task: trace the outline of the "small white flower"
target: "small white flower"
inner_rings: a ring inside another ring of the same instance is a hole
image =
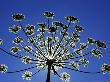
[[[74,16],[66,16],[65,18],[68,22],[77,23],[78,21],[78,19]]]
[[[70,75],[68,73],[64,72],[62,73],[61,74],[61,79],[66,82],[68,82],[70,79]]]
[[[95,39],[89,37],[87,41],[87,43],[92,45],[95,44]]]
[[[74,42],[72,42],[72,44],[71,42],[69,46],[72,48],[76,48],[74,47],[76,46]]]
[[[28,64],[32,62],[31,58],[28,56],[24,56],[23,58],[22,56],[22,61],[24,64]]]
[[[78,70],[79,70],[79,64],[74,62],[75,61],[71,62],[71,64],[69,65],[71,65],[73,69]]]
[[[32,76],[32,72],[28,71],[27,71],[23,73],[22,78],[25,80],[31,80]]]
[[[82,50],[80,49],[74,49],[74,53],[78,55],[81,55],[82,54]]]
[[[101,71],[102,70],[104,74],[107,73],[109,73],[110,75],[110,65],[104,63],[101,67]]]
[[[13,21],[21,21],[25,19],[25,15],[24,15],[20,13],[16,13],[12,15]]]
[[[71,40],[74,42],[79,42],[80,40],[80,38],[79,37],[75,37]]]
[[[0,64],[0,73],[6,73],[8,68],[5,64]]]
[[[11,32],[17,34],[21,29],[21,27],[17,25],[13,25],[12,27],[9,27],[9,32]]]
[[[17,54],[19,50],[20,51],[21,50],[17,47],[13,47],[12,46],[11,51],[13,54]]]
[[[97,49],[93,49],[92,51],[91,49],[92,54],[96,57],[101,58],[102,56],[102,52],[101,51]]]
[[[33,25],[28,24],[27,26],[26,24],[26,30],[34,30],[35,28],[35,26]]]
[[[79,61],[80,61],[80,63],[84,65],[84,68],[88,63],[89,65],[89,61],[86,59],[81,58]]]
[[[42,14],[47,18],[53,18],[54,17],[54,13],[52,12],[46,11]]]
[[[32,51],[32,46],[25,46],[24,49],[27,53],[28,52]]]
[[[88,47],[87,44],[83,43],[80,43],[80,49],[85,50],[87,50]]]
[[[17,45],[23,42],[23,39],[20,37],[16,37],[13,41],[13,43]]]

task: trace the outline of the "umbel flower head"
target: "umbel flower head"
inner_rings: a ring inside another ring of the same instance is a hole
[[[9,52],[2,48],[0,48],[1,51],[5,52],[5,53],[21,60],[22,62],[23,63],[31,67],[19,70],[18,70],[14,72],[7,71],[8,67],[4,64],[0,64],[0,73],[10,73],[23,72],[22,77],[25,80],[31,80],[33,76],[39,73],[40,71],[47,70],[47,77],[46,82],[50,82],[50,74],[52,73],[57,76],[62,80],[65,82],[69,82],[70,80],[70,76],[68,73],[64,72],[60,74],[58,73],[59,71],[59,69],[66,69],[79,72],[86,73],[110,73],[110,65],[108,64],[104,64],[101,66],[101,70],[97,72],[92,72],[84,71],[80,68],[84,67],[86,70],[86,68],[90,63],[89,59],[90,60],[89,56],[91,55],[97,58],[102,58],[103,56],[103,52],[101,51],[106,49],[104,48],[107,48],[106,44],[102,41],[94,39],[90,37],[87,38],[87,42],[81,42],[81,34],[84,30],[83,26],[79,25],[78,20],[79,19],[74,16],[67,16],[65,17],[65,21],[67,21],[67,24],[62,23],[64,22],[56,21],[52,21],[55,15],[53,12],[45,11],[43,14],[43,16],[48,20],[40,23],[36,23],[39,25],[37,26],[31,24],[23,25],[22,26],[21,20],[22,22],[25,18],[25,16],[23,14],[17,13],[13,15],[12,16],[13,20],[20,23],[20,24],[9,27],[9,32],[13,33],[15,36],[14,40],[11,42],[15,45],[9,50],[12,52]],[[3,41],[1,38],[0,40],[0,45],[4,44],[3,43]],[[35,72],[36,73],[32,73],[33,69]]]
[[[22,76],[24,80],[31,80],[32,74],[33,73],[29,71],[25,71],[27,72],[24,72]]]
[[[13,43],[17,45],[23,42],[23,39],[20,37],[16,37],[13,41]]]
[[[43,13],[44,16],[48,18],[53,18],[54,14],[54,13],[47,11]]]
[[[32,62],[31,58],[28,56],[24,56],[23,58],[22,56],[22,61],[24,64],[28,64]]]
[[[110,75],[110,65],[104,63],[101,68],[101,69],[103,72],[104,73],[109,73]]]
[[[12,46],[11,51],[13,54],[19,53],[17,52],[21,50],[17,47],[13,47]]]
[[[17,14],[12,15],[13,20],[16,21],[21,21],[26,17],[20,13],[15,13]]]
[[[64,72],[62,73],[61,74],[61,79],[66,82],[69,82],[70,78],[70,75],[68,73]]]
[[[68,22],[73,22],[74,23],[78,22],[78,19],[74,16],[69,16],[65,17]]]
[[[21,27],[17,25],[13,25],[13,26],[9,28],[9,32],[15,33],[15,34],[19,32],[21,29]]]
[[[6,73],[8,68],[5,64],[0,64],[0,73]]]

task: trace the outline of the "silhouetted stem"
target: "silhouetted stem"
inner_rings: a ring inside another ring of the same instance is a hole
[[[75,69],[68,67],[61,67],[63,68],[73,70],[79,72],[91,74],[96,74],[104,72],[102,71],[98,71],[94,72],[84,71]]]
[[[51,65],[48,65],[48,70],[46,82],[50,82],[50,75]]]

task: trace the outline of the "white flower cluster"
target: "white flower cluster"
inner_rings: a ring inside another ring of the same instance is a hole
[[[8,68],[5,64],[0,64],[0,73],[6,73]]]
[[[62,74],[61,72],[61,76],[60,74],[62,80],[65,82],[69,82],[70,80],[70,75],[68,73],[64,72]]]
[[[16,34],[21,30],[21,27],[17,25],[12,25],[14,26],[9,27],[9,32]]]
[[[26,46],[25,45],[24,50],[29,53],[30,52],[32,51],[32,46]]]
[[[24,56],[23,58],[22,56],[22,61],[24,64],[28,64],[32,62],[31,58],[28,56]]]
[[[48,68],[50,64],[50,71],[59,76],[56,71],[60,68],[65,68],[73,70],[83,72],[81,71],[80,70],[80,65],[84,65],[85,66],[89,64],[89,60],[83,57],[85,55],[88,55],[88,53],[86,54],[85,53],[88,48],[88,46],[93,45],[95,45],[96,49],[91,50],[89,53],[99,58],[102,57],[102,53],[99,49],[106,48],[106,44],[103,42],[92,38],[88,38],[87,43],[79,43],[80,39],[80,32],[83,32],[84,29],[80,25],[76,24],[78,23],[78,19],[74,16],[69,16],[65,17],[66,21],[69,22],[68,25],[57,21],[52,21],[54,22],[48,21],[54,17],[54,13],[46,11],[42,14],[49,20],[45,23],[38,23],[38,26],[37,33],[35,33],[36,26],[29,24],[25,26],[22,26],[20,23],[20,26],[16,25],[14,25],[8,29],[8,30],[18,36],[13,40],[13,43],[17,46],[12,47],[11,50],[12,53],[9,55],[15,54],[19,54],[17,55],[12,55],[19,58],[20,58],[24,64],[33,64],[37,67],[35,68],[41,68],[48,69]],[[31,80],[32,74],[32,72],[26,70],[29,70],[27,69],[25,69],[25,71],[22,76],[24,80]],[[15,13],[17,14],[12,15],[14,21],[20,21],[24,20],[25,16],[19,13]],[[64,72],[60,74],[61,78],[64,82],[69,82],[70,80],[70,76],[68,73]],[[110,65],[107,64],[103,64],[101,68],[101,70],[105,73],[110,73]],[[23,36],[23,38],[21,38],[17,33],[22,29],[24,33],[28,39],[26,43]],[[3,73],[7,72],[7,68],[8,68],[5,64],[1,64],[0,67],[0,72]],[[18,48],[23,48],[25,52],[23,52],[23,55],[25,56],[23,56],[17,52],[21,50]],[[73,23],[74,29],[69,29],[71,25],[69,24]],[[1,44],[2,46],[3,42],[0,38],[0,46]],[[70,66],[70,68],[69,68],[65,66]],[[26,57],[24,54],[24,53],[26,53]],[[27,55],[31,55],[30,57],[28,56]],[[20,47],[15,47],[18,46]],[[78,47],[77,45],[78,43]],[[32,68],[28,68],[30,69]],[[75,31],[72,31],[73,30]]]
[[[19,47],[15,47],[15,46],[11,48],[11,52],[14,54],[15,54],[19,53],[17,52],[20,51]]]
[[[79,64],[73,61],[74,62],[70,62],[72,63],[70,64],[74,70],[79,70],[79,66],[80,68]]]
[[[101,67],[101,71],[102,70],[104,74],[107,73],[109,73],[110,75],[110,65],[104,63]]]
[[[23,73],[22,78],[25,80],[31,80],[32,76],[32,72],[28,71],[27,71]]]

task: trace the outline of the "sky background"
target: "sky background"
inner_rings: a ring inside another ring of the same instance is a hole
[[[81,34],[82,38],[82,41],[86,41],[87,37],[91,37],[96,39],[104,41],[108,46],[108,47],[105,52],[104,50],[103,56],[105,56],[103,58],[99,60],[95,58],[91,59],[91,63],[92,61],[90,68],[87,70],[94,71],[99,71],[100,69],[100,65],[104,62],[108,64],[110,64],[110,21],[110,0],[0,0],[0,39],[1,37],[4,41],[4,45],[2,46],[1,47],[7,50],[12,46],[11,40],[14,38],[13,34],[12,34],[8,32],[8,28],[13,25],[13,22],[11,16],[14,13],[18,13],[16,12],[22,13],[26,15],[26,18],[24,22],[22,23],[27,24],[32,24],[37,25],[38,21],[39,22],[45,21],[45,19],[42,15],[43,12],[46,11],[51,11],[55,13],[56,17],[55,19],[57,19],[63,22],[65,22],[64,17],[69,15],[76,16],[79,20],[80,24],[85,28],[84,33]],[[110,75],[108,74],[85,74],[76,72],[69,70],[59,70],[59,73],[65,71],[71,75],[71,79],[70,82],[110,82]],[[19,69],[26,67],[26,66],[22,64],[20,60],[17,59],[10,56],[6,55],[6,53],[0,51],[0,64],[3,63],[9,66],[9,70],[13,71]],[[15,74],[5,74],[1,75],[0,73],[0,82],[29,82],[21,79],[21,73],[17,73]],[[31,82],[45,82],[46,78],[46,71],[43,71],[33,77]],[[62,82],[59,78],[52,75],[51,78],[51,82]]]

